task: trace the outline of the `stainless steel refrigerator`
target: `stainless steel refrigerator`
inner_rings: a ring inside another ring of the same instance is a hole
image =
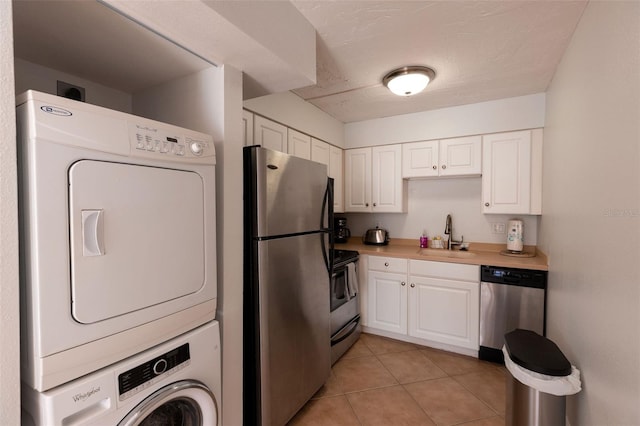
[[[244,216],[245,226],[244,249],[244,273],[244,425],[285,425],[328,379],[330,372],[330,341],[329,250],[331,230],[332,199],[326,166],[279,152],[255,146],[244,148]]]

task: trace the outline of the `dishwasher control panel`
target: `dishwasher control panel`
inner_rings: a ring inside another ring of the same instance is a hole
[[[546,289],[547,283],[547,271],[532,270],[511,268],[501,267],[482,265],[481,270],[481,282],[487,282],[494,283]]]

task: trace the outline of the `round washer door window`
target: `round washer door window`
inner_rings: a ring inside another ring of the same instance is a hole
[[[146,398],[139,404],[120,422],[118,426],[206,426],[218,424],[218,412],[215,399],[210,390],[200,382],[188,380],[174,383],[158,390]]]

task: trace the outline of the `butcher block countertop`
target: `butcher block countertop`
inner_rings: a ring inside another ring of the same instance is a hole
[[[384,246],[369,245],[363,244],[360,237],[351,237],[347,243],[335,243],[335,249],[356,250],[361,254],[413,259],[477,265],[486,265],[548,271],[548,263],[546,255],[533,246],[524,246],[524,252],[530,255],[536,253],[534,257],[507,256],[500,253],[506,249],[506,244],[478,243],[471,242],[467,251],[439,249],[420,249],[418,239],[391,239],[388,245]]]

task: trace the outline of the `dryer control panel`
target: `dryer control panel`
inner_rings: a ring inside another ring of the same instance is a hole
[[[190,361],[189,343],[185,343],[177,348],[118,375],[118,388],[119,400],[122,401],[134,395],[157,382],[167,376],[189,365]]]
[[[173,129],[169,127],[163,127],[152,125],[156,123],[142,123],[130,124],[130,135],[132,150],[146,157],[146,153],[152,154],[153,158],[164,157],[176,159],[182,158],[191,159],[206,157],[215,157],[215,153],[212,142],[206,135],[196,133],[188,134],[178,131],[179,128]]]

